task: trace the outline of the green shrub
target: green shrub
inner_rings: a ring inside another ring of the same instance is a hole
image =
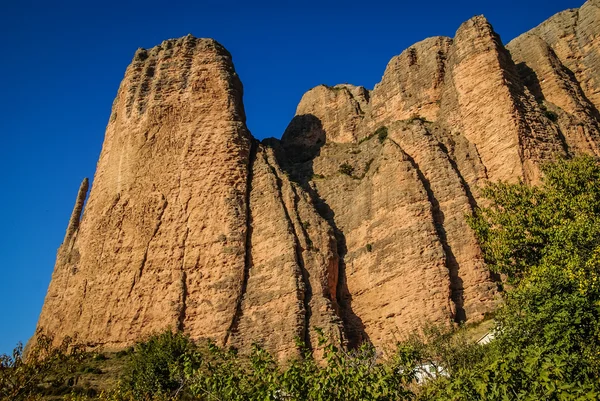
[[[284,364],[277,364],[274,358],[258,345],[254,345],[249,356],[241,356],[236,352],[211,345],[209,361],[196,370],[190,372],[190,393],[192,397],[228,400],[313,400],[332,401],[341,399],[350,401],[369,400],[409,400],[414,394],[407,387],[413,380],[413,369],[405,369],[399,357],[395,356],[388,360],[383,361],[378,358],[373,347],[365,344],[356,351],[348,352],[326,340],[322,332],[317,329],[320,334],[319,346],[323,351],[324,363],[316,362],[308,352],[304,351],[304,359],[296,359]]]
[[[410,124],[416,121],[419,121],[423,123],[429,122],[427,119],[416,114],[413,114],[406,122]]]
[[[378,137],[380,143],[383,143],[386,138],[387,138],[388,134],[388,130],[386,126],[380,126],[376,131],[369,135],[360,139],[358,143],[359,145],[366,141],[370,140],[371,139],[376,136]],[[356,153],[360,153],[359,149]]]
[[[88,366],[84,367],[82,372],[88,374],[102,374],[103,372],[100,368],[91,366]]]
[[[495,313],[497,324],[496,337],[479,363],[464,366],[449,377],[433,381],[424,393],[423,400],[498,400],[502,399],[587,400],[600,398],[600,253],[600,165],[592,157],[578,157],[543,166],[543,184],[534,187],[523,184],[493,183],[483,190],[488,206],[477,210],[470,223],[480,241],[486,262],[492,270],[503,275],[510,284],[504,294],[505,302]]]
[[[38,395],[49,391],[53,392],[59,391],[61,395],[70,392],[69,388],[74,384],[73,376],[85,355],[80,347],[76,345],[71,337],[65,337],[59,346],[53,346],[54,338],[45,334],[39,329],[25,359],[22,344],[18,344],[10,356],[5,354],[0,356],[0,400],[18,400],[33,399]]]
[[[94,353],[92,357],[93,360],[96,361],[104,361],[108,359],[103,353]]]
[[[366,246],[367,253],[368,252],[372,252],[372,244],[368,243]]]
[[[373,137],[373,134],[369,135],[360,139],[358,142],[359,145],[369,140]]]
[[[155,395],[173,395],[178,393],[187,385],[183,367],[189,366],[194,367],[199,363],[196,347],[192,341],[184,334],[168,330],[162,333],[151,336],[147,341],[138,343],[125,370],[122,385],[124,390],[131,393],[136,399],[147,399]]]
[[[134,353],[134,347],[128,347],[128,348],[121,350],[116,353],[116,357],[119,358],[124,358]]]
[[[376,130],[374,134],[378,137],[379,142],[382,143],[384,142],[388,135],[388,130],[386,126],[382,126]]]
[[[351,177],[354,171],[354,167],[347,163],[342,163],[339,167],[339,173],[347,175]]]
[[[550,110],[546,110],[545,109],[544,114],[547,118],[553,122],[556,122],[558,119],[558,115],[554,112]]]

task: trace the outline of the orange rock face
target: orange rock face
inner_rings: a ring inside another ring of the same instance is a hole
[[[84,180],[61,248],[38,326],[58,336],[74,335],[85,344],[115,349],[125,347],[148,334],[168,327],[244,349],[259,341],[283,359],[299,355],[295,339],[303,340],[318,353],[315,327],[320,327],[331,337],[352,347],[366,340],[384,349],[423,325],[482,320],[499,302],[496,285],[483,260],[480,248],[466,220],[480,201],[479,188],[488,180],[539,182],[542,162],[582,152],[600,156],[600,2],[591,0],[577,10],[566,10],[505,46],[484,17],[474,17],[459,28],[454,38],[436,37],[419,42],[391,60],[381,81],[372,91],[348,84],[316,87],[305,94],[281,140],[255,141],[246,128],[241,85],[227,51],[213,40],[189,37],[166,41],[151,50],[139,49],[127,71],[116,98],[90,195],[84,208],[88,183]]]
[[[522,80],[544,108],[558,116],[558,127],[564,138],[565,144],[569,153],[584,153],[600,156],[599,140],[598,110],[600,106],[600,25],[600,1],[589,1],[578,10],[569,10],[558,14],[531,31],[511,41],[507,46],[517,64]]]
[[[144,335],[168,326],[193,333],[195,337],[210,336],[222,341],[230,328],[241,292],[246,260],[248,176],[251,138],[246,128],[242,101],[242,86],[234,70],[228,52],[215,41],[189,37],[167,41],[149,51],[139,50],[127,70],[115,101],[92,188],[81,220],[58,251],[57,262],[39,323],[46,330],[64,335],[76,333],[82,342],[116,348],[129,344]]]

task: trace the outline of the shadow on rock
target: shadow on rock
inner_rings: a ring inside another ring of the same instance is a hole
[[[327,138],[320,119],[311,114],[307,114],[294,117],[284,132],[281,141],[274,139],[267,139],[263,141],[264,144],[273,148],[278,162],[281,167],[288,175],[290,179],[302,187],[310,196],[320,216],[327,220],[334,231],[339,259],[338,268],[337,301],[340,308],[340,317],[344,323],[344,328],[349,348],[357,348],[360,344],[371,341],[365,331],[365,327],[361,318],[352,309],[352,295],[348,289],[346,273],[346,267],[344,259],[347,252],[346,241],[344,234],[336,225],[334,212],[320,195],[311,180],[314,174],[313,161],[320,153],[321,149],[325,144]]]

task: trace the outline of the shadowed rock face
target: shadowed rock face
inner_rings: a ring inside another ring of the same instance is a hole
[[[599,75],[600,3],[596,0],[557,15],[505,46],[486,19],[477,16],[461,25],[454,38],[434,37],[414,45],[389,62],[381,82],[371,91],[355,85],[318,86],[305,94],[281,140],[271,139],[258,143],[246,129],[241,86],[228,52],[214,40],[189,37],[166,41],[151,50],[138,50],[126,72],[113,107],[93,185],[86,203],[87,180],[82,183],[57,261],[38,326],[58,336],[75,335],[86,345],[120,349],[151,333],[168,327],[244,349],[259,341],[283,359],[299,354],[295,339],[300,338],[319,353],[313,326],[351,347],[367,340],[384,349],[425,324],[482,320],[499,302],[495,283],[486,268],[477,240],[465,221],[479,201],[479,189],[487,180],[523,180],[535,184],[540,180],[540,164],[557,157],[582,152],[600,156]]]
[[[531,31],[516,38],[507,45],[518,67],[523,82],[527,86],[544,108],[558,116],[558,125],[570,153],[584,153],[600,156],[599,138],[600,75],[600,1],[588,1],[580,9],[561,12]]]
[[[540,60],[536,60],[535,53],[545,46],[551,49],[555,60],[553,70],[562,69],[569,73],[572,77],[572,81],[576,82],[587,99],[596,109],[600,109],[600,48],[600,26],[598,22],[600,18],[600,0],[589,0],[581,8],[568,10],[557,14],[527,33],[513,40],[508,46],[511,52],[517,53],[516,57],[520,62],[524,62],[538,74],[539,82],[544,82],[549,71],[541,70]],[[546,85],[546,90],[550,90],[553,84]]]

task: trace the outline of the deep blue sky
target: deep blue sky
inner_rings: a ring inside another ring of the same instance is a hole
[[[18,0],[1,0],[0,5],[0,181],[0,208],[2,228],[0,234],[0,353],[9,352],[18,341],[26,342],[34,330],[52,272],[56,251],[63,237],[79,184],[83,177],[93,176],[112,102],[127,65],[138,47],[151,47],[166,39],[192,34],[198,37],[214,37],[230,51],[245,88],[244,100],[250,129],[256,137],[280,136],[294,113],[296,105],[305,91],[321,83],[331,85],[347,82],[371,88],[379,81],[389,59],[415,42],[434,35],[452,36],[461,23],[476,14],[485,14],[505,42],[535,26],[558,11],[580,6],[584,0],[426,1],[289,1],[255,2],[217,1],[171,2],[85,1],[61,2]]]

